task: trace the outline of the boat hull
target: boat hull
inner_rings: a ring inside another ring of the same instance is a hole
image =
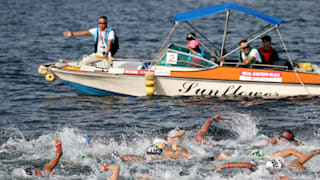
[[[236,79],[236,75],[228,78],[228,74],[215,76],[215,70],[209,70],[201,72],[170,72],[169,75],[164,76],[162,75],[154,76],[155,83],[154,87],[155,91],[154,95],[171,96],[204,96],[223,97],[227,96],[236,97],[250,97],[273,98],[279,98],[291,96],[300,96],[311,95],[316,96],[320,95],[320,76],[316,74],[312,75],[319,80],[319,84],[313,81],[308,84],[302,84],[298,82],[289,82],[294,81],[286,76],[291,76],[291,74],[282,73],[280,81],[276,71],[265,71],[271,73],[276,73],[269,76],[263,76],[263,78],[255,77],[257,79],[248,79],[248,77],[241,77],[241,74],[244,71],[248,72],[248,70],[239,70],[235,68],[231,71],[235,74],[240,74]],[[127,74],[119,73],[97,72],[76,71],[67,69],[53,68],[52,70],[60,79],[64,80],[82,92],[95,95],[105,95],[109,94],[113,95],[136,96],[146,96],[145,73]],[[205,73],[206,75],[202,74],[201,76],[206,78],[199,78],[197,73]],[[250,70],[253,72],[257,72],[257,70]],[[221,76],[226,78],[217,78]],[[195,77],[187,77],[192,75]],[[288,82],[284,82],[285,78]],[[265,72],[260,70],[259,70],[259,72]],[[220,73],[222,72],[220,68]]]

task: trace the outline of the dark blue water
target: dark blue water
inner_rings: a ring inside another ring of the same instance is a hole
[[[18,0],[1,0],[0,13],[0,88],[0,179],[31,179],[23,175],[22,168],[33,166],[42,167],[54,157],[54,137],[60,137],[63,143],[64,154],[59,165],[55,169],[56,179],[107,179],[111,172],[99,173],[97,167],[105,163],[121,165],[121,179],[134,179],[146,173],[157,179],[274,179],[261,169],[254,173],[244,170],[226,171],[222,173],[200,170],[201,166],[214,167],[221,162],[202,162],[201,157],[211,156],[223,151],[235,157],[235,161],[249,161],[249,147],[255,141],[276,135],[283,129],[288,128],[294,130],[298,139],[304,142],[305,146],[297,148],[304,153],[319,147],[320,125],[319,118],[320,98],[307,98],[298,100],[256,101],[221,100],[213,98],[173,97],[139,98],[106,96],[102,97],[82,95],[61,80],[50,83],[37,73],[37,69],[40,64],[65,59],[76,59],[93,51],[93,37],[80,37],[66,38],[61,35],[64,30],[85,30],[97,26],[97,18],[103,14],[109,17],[109,25],[117,30],[120,43],[119,53],[147,53],[157,52],[173,24],[172,19],[175,13],[228,2],[220,0],[216,1],[203,0],[199,1],[186,0],[182,1],[147,1],[129,0],[89,1],[53,0],[49,1],[33,0],[22,1]],[[285,0],[281,1],[269,0],[236,0],[232,2],[284,19],[280,29],[295,60],[320,64],[319,12],[320,6],[317,0]],[[155,137],[163,137],[175,127],[187,130],[185,145],[193,155],[190,160],[157,160],[143,165],[136,163],[123,163],[117,156],[111,156],[114,150],[120,155],[129,154],[143,154],[145,149]],[[253,31],[266,24],[251,16],[232,12],[230,26],[227,47]],[[214,42],[220,45],[224,26],[224,13],[191,22]],[[199,146],[193,142],[193,137],[206,120],[217,113],[223,113],[224,120],[217,124],[213,124],[207,135],[219,145],[211,147]],[[288,171],[281,171],[276,175],[284,175],[297,179],[318,179],[320,157],[315,157],[305,164],[308,170],[304,173],[292,173]],[[179,29],[173,38],[173,42],[184,43],[185,33]],[[274,47],[280,51],[280,56],[285,57],[275,33],[269,33],[273,37]],[[88,135],[91,139],[91,144],[87,146],[78,141],[81,135]],[[286,148],[268,146],[265,150],[271,153]],[[89,157],[81,160],[76,157],[80,151],[88,153]],[[259,47],[260,40],[252,44]]]

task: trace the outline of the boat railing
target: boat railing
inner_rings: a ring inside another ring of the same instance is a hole
[[[218,66],[216,63],[208,59],[193,55],[186,53],[182,51],[174,50],[176,49],[164,48],[160,53],[157,59],[157,61],[156,65],[168,66],[172,66],[191,67],[206,68],[210,68]],[[172,63],[167,63],[166,61],[166,57],[168,54],[169,53],[175,53],[177,54],[177,58],[176,62]],[[198,64],[197,61],[187,61],[188,57],[191,57],[192,59],[199,60]],[[182,55],[182,59],[181,57]]]

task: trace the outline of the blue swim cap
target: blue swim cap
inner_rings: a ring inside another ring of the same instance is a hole
[[[89,137],[85,136],[81,136],[80,139],[80,141],[84,144],[89,144],[91,141]]]

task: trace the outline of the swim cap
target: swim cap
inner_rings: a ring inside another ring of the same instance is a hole
[[[188,48],[189,47],[193,49],[199,46],[200,46],[199,42],[195,40],[194,40],[190,41],[190,43],[188,44]]]
[[[281,169],[281,163],[280,159],[272,159],[271,161],[267,161],[266,165],[266,169],[267,168]]]
[[[150,146],[146,149],[146,153],[148,154],[152,154],[159,155],[162,153],[162,149],[161,149],[156,145],[154,144]]]
[[[256,149],[254,150],[249,154],[255,157],[263,158],[264,156],[264,152],[265,151]]]
[[[35,172],[35,168],[33,167],[29,167],[25,169],[24,169],[27,175],[28,175],[32,176]]]
[[[158,146],[158,148],[162,149],[166,143],[166,140],[157,138],[153,141],[153,144]]]
[[[89,137],[85,136],[80,136],[80,142],[84,144],[89,144],[91,141]]]
[[[281,134],[281,138],[282,137],[290,141],[294,140],[294,134],[291,132],[293,131],[287,130],[285,131]]]
[[[80,159],[81,158],[87,158],[89,156],[87,154],[83,152],[79,152],[78,158]]]

